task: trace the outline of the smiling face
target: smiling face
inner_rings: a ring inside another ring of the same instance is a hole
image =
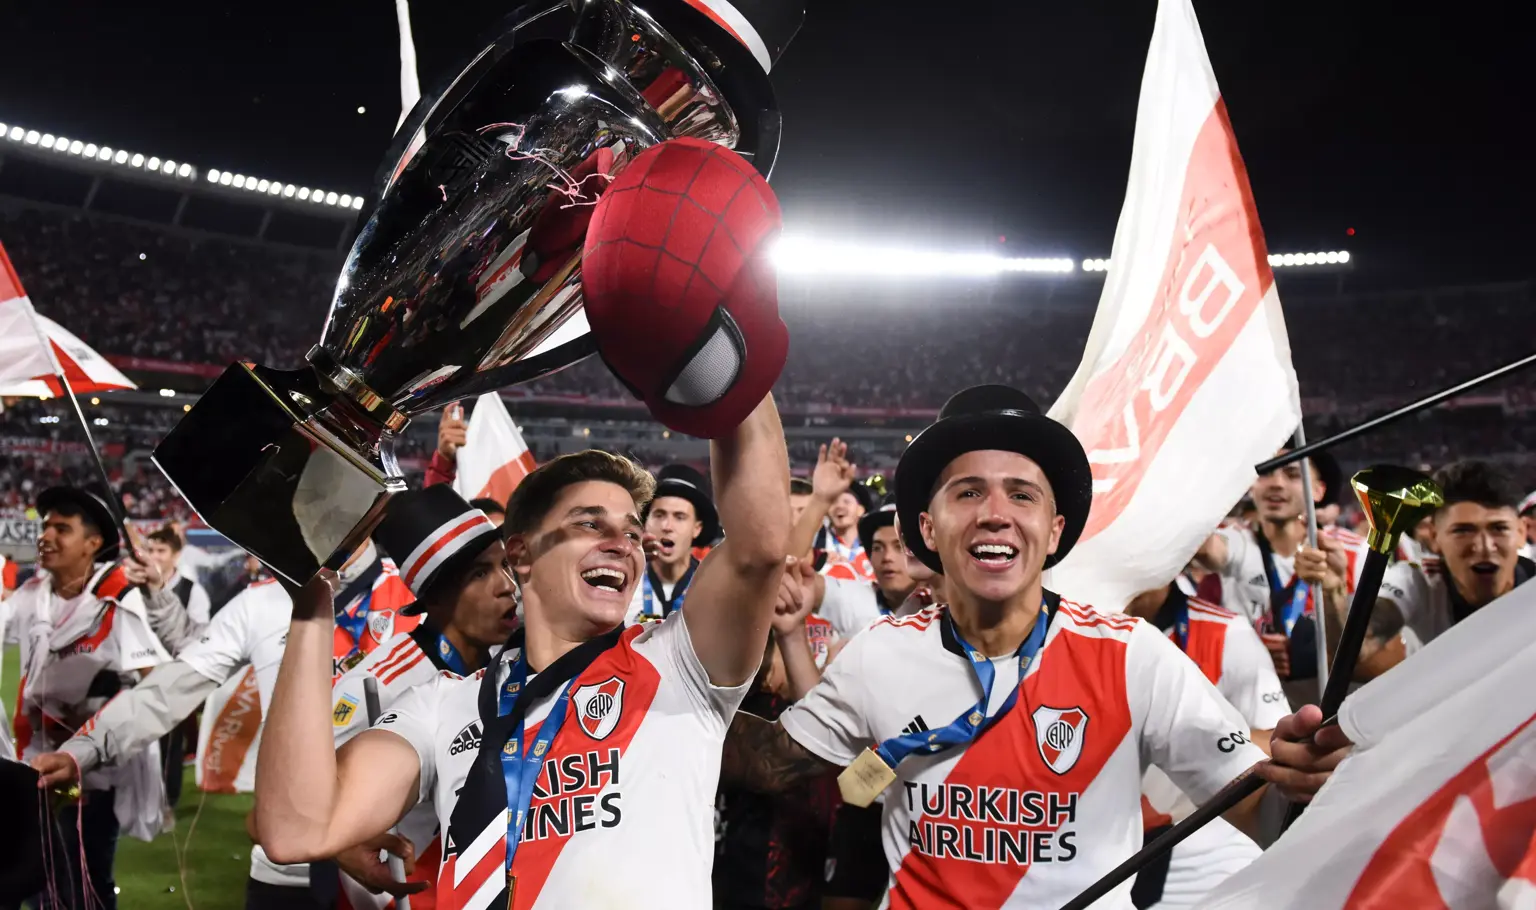
[[[950,462],[940,476],[926,511],[919,516],[923,542],[938,554],[952,595],[963,590],[981,602],[1004,603],[1026,593],[1039,582],[1045,559],[1056,551],[1066,520],[1056,512],[1053,491],[1043,472],[1033,460],[1013,452],[987,450],[967,453]]]
[[[855,528],[858,520],[864,513],[864,509],[858,498],[853,493],[844,491],[835,499],[828,513],[833,527],[838,533],[840,537],[846,537],[848,532]]]
[[[1298,518],[1305,514],[1305,504],[1300,463],[1294,462],[1257,478],[1251,487],[1250,494],[1256,506],[1259,519],[1267,521],[1284,521]],[[1313,467],[1312,475],[1314,499],[1321,500],[1325,493],[1320,474]]]
[[[661,564],[672,566],[685,563],[689,560],[694,539],[702,532],[702,523],[698,520],[694,506],[689,500],[675,496],[658,496],[653,501],[645,522],[645,532],[657,539],[657,547],[653,558]]]
[[[1484,604],[1510,589],[1513,585],[1519,547],[1523,538],[1523,527],[1514,509],[1506,506],[1492,507],[1469,501],[1459,501],[1441,508],[1434,517],[1435,545],[1457,587],[1468,601],[1475,604]]]
[[[63,571],[84,572],[88,573],[95,555],[103,543],[101,533],[80,515],[66,515],[54,509],[45,514],[41,533],[38,540],[38,562],[40,567],[56,575]]]
[[[588,480],[562,487],[540,521],[525,534],[508,537],[513,568],[523,592],[525,613],[530,621],[554,622],[574,634],[589,638],[615,627],[622,622],[644,567],[640,545],[641,526],[635,501],[624,487],[608,481]]]

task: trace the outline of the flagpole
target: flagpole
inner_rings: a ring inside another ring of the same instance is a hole
[[[1322,586],[1317,586],[1312,592],[1314,616],[1318,692],[1320,696],[1326,685],[1327,675],[1327,649],[1325,633],[1324,612],[1326,608]],[[1308,547],[1314,549],[1318,548],[1318,525],[1316,515],[1316,505],[1310,459],[1302,459],[1301,471],[1305,509],[1305,523]],[[1304,426],[1299,423],[1294,434],[1293,444],[1298,450],[1306,447]]]
[[[124,511],[119,497],[113,487],[107,470],[97,448],[87,420],[54,350],[53,343],[37,321],[35,311],[29,300],[23,299],[28,320],[47,354],[57,377],[84,433],[91,456],[104,489],[106,504],[117,526],[122,544],[130,553],[134,550],[127,532]]]

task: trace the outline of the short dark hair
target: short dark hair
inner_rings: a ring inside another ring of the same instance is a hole
[[[1461,502],[1472,502],[1488,508],[1509,508],[1516,511],[1523,495],[1508,472],[1487,461],[1469,459],[1451,463],[1434,472],[1433,479],[1440,488],[1446,507]]]
[[[79,518],[81,523],[83,532],[88,536],[93,534],[100,538],[105,546],[106,536],[92,514],[77,503],[66,499],[53,504],[49,512],[65,518]]]
[[[503,532],[509,535],[526,534],[542,521],[563,489],[580,482],[599,481],[617,484],[627,490],[639,510],[643,510],[654,494],[656,480],[650,473],[626,457],[591,449],[560,456],[540,466],[521,481],[508,501]]]
[[[470,500],[468,504],[472,507],[480,510],[488,515],[495,514],[506,514],[506,509],[503,504],[493,498],[485,497]]]
[[[147,537],[147,541],[160,543],[170,547],[173,552],[180,552],[183,546],[179,535],[171,527],[162,527],[150,533]]]
[[[813,495],[814,491],[813,483],[805,478],[792,477],[790,481],[790,495]]]

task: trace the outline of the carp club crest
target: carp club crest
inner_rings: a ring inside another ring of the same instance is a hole
[[[614,730],[621,716],[624,681],[615,676],[600,683],[580,687],[573,693],[572,700],[576,709],[577,718],[583,730],[594,740],[603,740]]]
[[[1040,706],[1033,712],[1038,747],[1042,758],[1050,769],[1060,775],[1066,774],[1075,764],[1082,752],[1088,716],[1081,708],[1060,709]]]

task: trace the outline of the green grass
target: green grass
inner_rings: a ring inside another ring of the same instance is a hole
[[[164,833],[149,844],[125,836],[120,842],[115,868],[121,910],[185,910],[189,905],[196,910],[237,910],[243,906],[245,883],[249,870],[249,841],[243,820],[253,804],[250,795],[204,794],[196,788],[191,767],[186,770],[174,836]],[[14,711],[19,661],[15,647],[5,649],[0,689],[7,711]],[[185,889],[182,883],[175,843],[179,840],[185,849]]]

